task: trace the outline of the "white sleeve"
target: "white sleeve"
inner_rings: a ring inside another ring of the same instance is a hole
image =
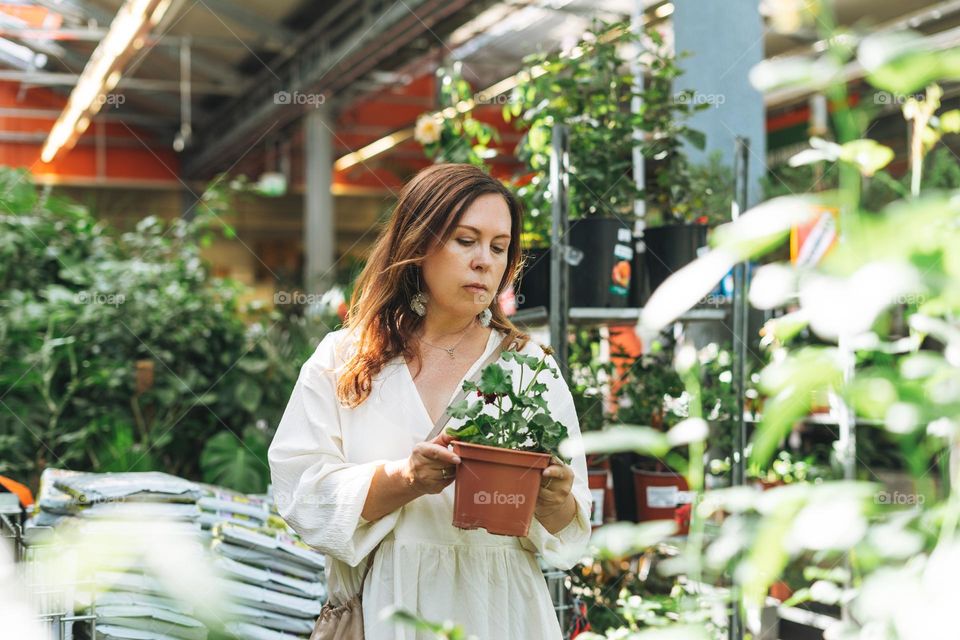
[[[521,546],[530,551],[539,552],[547,565],[564,570],[569,569],[583,559],[592,530],[590,518],[592,507],[592,495],[588,487],[588,479],[585,456],[581,454],[573,458],[571,464],[574,474],[572,493],[577,505],[576,513],[569,524],[552,535],[534,516],[527,536],[520,539]],[[554,418],[564,424],[571,439],[579,440],[581,435],[573,398],[562,375],[556,379],[548,374],[541,374],[540,380],[547,384],[548,407]],[[552,356],[548,356],[547,362],[559,372],[559,367]]]
[[[276,504],[280,515],[308,545],[355,568],[395,526],[400,514],[400,508],[373,522],[366,521],[361,515],[375,469],[387,460],[358,463],[348,463],[344,454],[338,402],[335,395],[334,334],[328,334],[311,357],[303,366],[268,452],[268,456]]]

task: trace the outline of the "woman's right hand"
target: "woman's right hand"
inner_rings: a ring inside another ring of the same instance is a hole
[[[412,451],[403,468],[403,476],[409,487],[421,494],[438,494],[454,481],[456,473],[456,468],[461,459],[446,447],[454,439],[450,436],[442,433],[432,440],[418,443]]]

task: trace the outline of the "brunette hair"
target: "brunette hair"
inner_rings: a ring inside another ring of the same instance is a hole
[[[391,217],[375,243],[369,258],[357,281],[350,303],[345,326],[355,339],[351,353],[341,369],[337,384],[337,397],[343,406],[356,407],[369,396],[373,377],[391,360],[401,354],[410,359],[418,357],[409,339],[424,320],[409,308],[409,301],[418,291],[423,259],[435,244],[439,247],[449,239],[466,209],[482,194],[496,194],[503,197],[509,208],[511,219],[511,236],[507,252],[507,267],[493,297],[490,326],[513,336],[519,350],[530,337],[516,328],[504,314],[497,303],[498,296],[518,275],[521,263],[522,206],[514,194],[499,181],[478,168],[467,164],[438,164],[422,170],[404,186]]]

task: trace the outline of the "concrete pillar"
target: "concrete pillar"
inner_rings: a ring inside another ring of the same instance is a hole
[[[304,291],[308,293],[320,293],[334,283],[335,247],[334,204],[332,192],[333,170],[333,120],[327,105],[320,105],[315,109],[309,110],[303,121],[305,145],[305,185],[304,238],[305,265],[304,278]]]
[[[765,112],[762,95],[749,84],[748,75],[751,68],[762,60],[764,55],[763,28],[757,0],[674,0],[673,22],[676,52],[688,51],[691,55],[679,62],[685,72],[677,81],[675,90],[693,89],[711,106],[695,114],[689,126],[706,134],[707,145],[705,151],[688,149],[691,162],[704,162],[715,149],[720,151],[726,164],[733,167],[734,139],[737,135],[749,138],[751,153],[748,167],[749,175],[748,203],[752,206],[760,200],[760,179],[765,171],[766,142],[765,133]]]

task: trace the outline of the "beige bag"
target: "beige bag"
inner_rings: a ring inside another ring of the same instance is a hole
[[[367,558],[367,564],[360,582],[359,591],[343,604],[338,606],[328,602],[323,606],[309,640],[362,640],[364,636],[364,627],[362,605],[362,597],[363,585],[372,565],[376,553],[380,545],[378,544]],[[483,362],[469,379],[474,382],[478,380],[483,369],[497,360],[502,352],[515,336],[514,332],[510,332],[507,336],[488,358]],[[432,431],[425,441],[429,441],[436,437],[449,420],[446,410],[436,422]],[[467,392],[461,389],[451,404],[458,402],[467,396]]]

